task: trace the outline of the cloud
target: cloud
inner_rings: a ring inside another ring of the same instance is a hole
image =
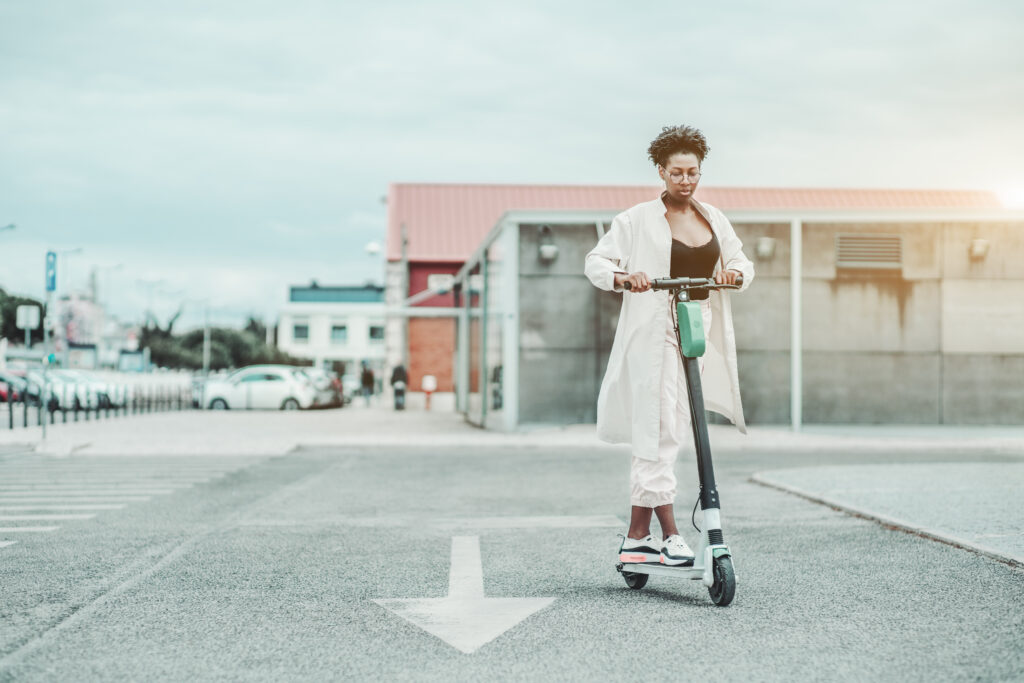
[[[18,222],[18,234],[0,235],[0,286],[39,288],[38,262],[47,245],[83,246],[95,262],[130,261],[139,273],[159,272],[189,288],[192,282],[213,283],[231,305],[264,307],[291,281],[358,282],[375,273],[362,250],[368,240],[383,240],[385,210],[378,200],[394,181],[566,183],[648,183],[655,179],[644,149],[663,124],[686,122],[702,126],[711,142],[705,185],[998,187],[1017,176],[1024,140],[1018,121],[1024,102],[1023,4],[996,1],[937,0],[926,8],[877,0],[837,5],[803,1],[631,5],[610,2],[508,3],[481,6],[471,13],[455,1],[354,3],[185,0],[171,5],[95,0],[88,3],[0,3],[0,223]],[[115,293],[125,311],[138,311],[138,293],[128,286]]]

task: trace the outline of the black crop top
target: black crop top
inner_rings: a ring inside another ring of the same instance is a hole
[[[691,247],[676,239],[672,239],[670,277],[682,277],[707,278],[713,275],[715,265],[720,255],[720,247],[716,236],[712,233],[711,237],[705,244],[695,247]],[[690,296],[691,300],[702,300],[708,297],[707,291],[693,291]]]

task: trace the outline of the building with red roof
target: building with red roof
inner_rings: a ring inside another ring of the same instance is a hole
[[[898,361],[932,363],[918,373],[941,376],[939,365],[950,362],[941,349],[943,338],[960,339],[949,327],[950,312],[981,293],[977,282],[998,275],[1021,287],[1020,268],[991,253],[978,259],[966,252],[973,243],[1009,248],[1024,263],[1020,213],[1004,207],[996,194],[984,191],[702,187],[695,198],[720,208],[734,224],[751,259],[757,251],[758,291],[787,313],[773,317],[786,323],[758,341],[738,332],[741,354],[781,354],[768,364],[791,385],[795,371],[787,372],[792,316],[788,315],[793,291],[799,295],[808,314],[802,323],[825,321],[836,329],[834,305],[856,306],[855,316],[877,310],[894,311],[895,321],[879,321],[880,351],[902,354]],[[418,389],[425,374],[435,375],[440,392],[454,392],[458,371],[455,353],[458,329],[452,281],[468,286],[466,263],[480,265],[482,249],[497,240],[503,224],[513,219],[535,231],[540,223],[567,226],[564,237],[580,244],[566,245],[573,255],[566,269],[582,278],[582,262],[574,262],[595,243],[601,229],[618,211],[659,196],[659,186],[494,185],[397,183],[388,188],[388,308],[405,313],[388,319],[388,361],[408,363],[411,390]],[[744,389],[744,400],[755,421],[870,421],[873,414],[839,399],[825,412],[799,408],[799,417],[792,417],[792,385],[786,392],[767,393],[761,388]],[[895,419],[911,422],[947,421],[955,403],[942,410],[944,388],[929,379],[929,396]],[[896,242],[867,246],[895,262],[865,271],[861,243],[850,240],[855,232]],[[977,348],[984,355],[1024,341],[1024,321],[1012,316],[1010,330],[1000,342]],[[802,286],[791,277],[792,230],[799,222]],[[764,319],[738,305],[737,317],[750,316],[742,325],[749,330],[767,327]],[[831,343],[812,330],[810,355]],[[882,276],[889,265],[901,274],[900,285]],[[1024,356],[1010,360],[1024,372]],[[964,285],[962,292],[944,285],[953,282]],[[907,316],[929,320],[916,326]],[[778,405],[781,394],[786,394],[785,406]],[[823,369],[831,362],[822,356]]]

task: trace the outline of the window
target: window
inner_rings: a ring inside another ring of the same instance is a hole
[[[384,342],[384,326],[376,325],[371,325],[369,328],[369,339],[372,344],[379,344]]]
[[[334,324],[331,328],[331,343],[336,344],[343,344],[347,343],[347,326],[342,324]]]
[[[297,343],[307,343],[309,340],[309,327],[308,323],[297,323],[293,325],[293,340]]]
[[[454,282],[454,275],[450,274],[429,274],[427,278],[427,288],[433,291],[441,292],[445,292],[450,290]]]

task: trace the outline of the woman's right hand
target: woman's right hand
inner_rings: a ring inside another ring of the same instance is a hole
[[[626,275],[622,273],[615,273],[615,283],[617,287],[623,287],[624,283],[629,282],[631,287],[628,291],[635,293],[640,293],[649,290],[651,286],[648,276],[643,272],[637,272]]]

